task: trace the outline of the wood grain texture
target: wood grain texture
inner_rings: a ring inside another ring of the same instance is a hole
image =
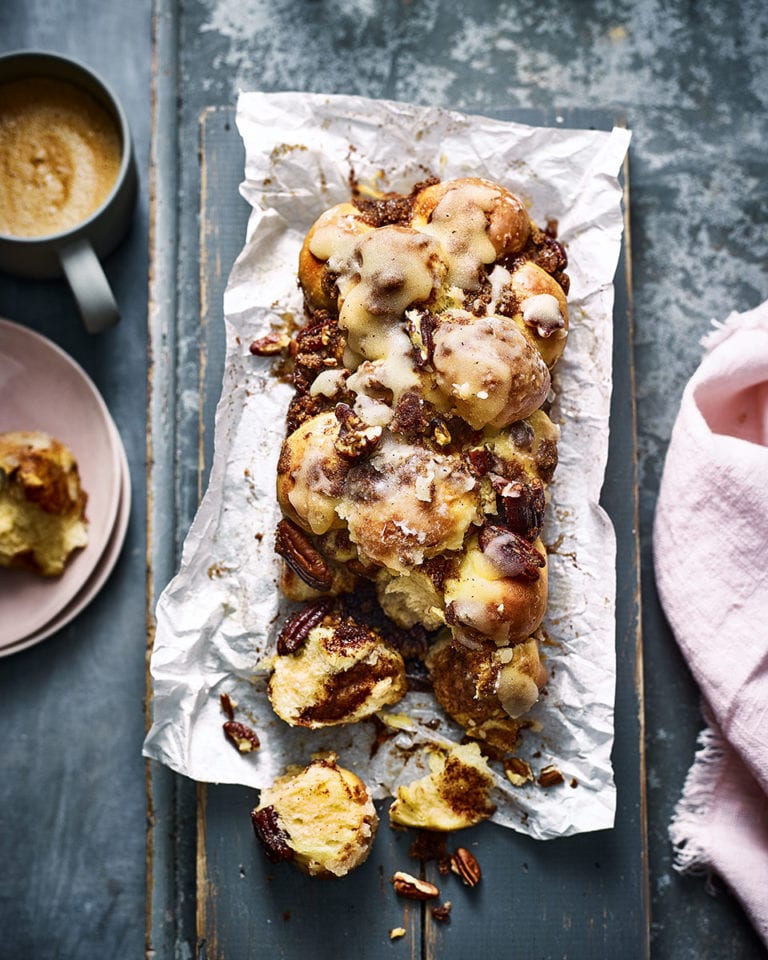
[[[356,957],[363,944],[366,958],[391,956],[390,928],[402,925],[408,930],[407,942],[396,948],[422,960],[472,956],[480,938],[492,955],[502,956],[512,934],[519,957],[573,957],[622,955],[639,960],[648,956],[649,929],[646,851],[640,655],[635,433],[632,382],[631,315],[625,256],[618,270],[614,330],[615,387],[612,402],[613,433],[603,501],[617,532],[617,695],[615,769],[619,793],[616,829],[541,843],[488,823],[449,839],[449,846],[467,845],[479,859],[485,876],[477,889],[465,889],[455,876],[439,877],[430,864],[427,874],[452,903],[451,924],[435,923],[428,908],[397,901],[388,882],[395,869],[419,870],[407,853],[413,834],[394,833],[387,825],[386,804],[379,804],[383,824],[369,861],[346,880],[333,883],[306,879],[288,865],[269,866],[254,839],[248,816],[258,794],[242,787],[207,787],[204,827],[197,844],[205,847],[206,880],[197,893],[204,899],[206,958],[212,960],[241,956],[249,943],[259,943],[272,956]],[[223,324],[222,297],[229,269],[243,243],[248,210],[236,191],[243,171],[243,151],[231,108],[204,111],[201,120],[200,286],[203,323],[201,342],[206,353],[201,410],[212,410],[220,390],[223,357],[213,330]],[[610,113],[568,111],[561,122],[574,126],[610,127]],[[556,116],[540,111],[513,111],[504,118],[554,126]]]

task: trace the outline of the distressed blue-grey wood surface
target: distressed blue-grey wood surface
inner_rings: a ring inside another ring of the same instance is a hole
[[[47,960],[142,957],[145,944],[146,852],[145,769],[141,754],[144,725],[146,626],[146,486],[145,477],[147,346],[147,307],[151,58],[151,0],[122,4],[77,0],[5,0],[0,5],[0,52],[35,47],[77,57],[100,73],[116,91],[126,110],[135,141],[140,180],[139,200],[130,236],[104,263],[123,316],[118,327],[97,337],[86,335],[65,282],[20,281],[0,274],[0,315],[48,336],[81,364],[99,388],[117,424],[129,459],[133,492],[132,512],[126,542],[117,566],[99,596],[71,624],[39,645],[0,660],[0,954],[1,960]]]
[[[199,259],[199,118],[206,107],[233,105],[238,88],[300,89],[391,97],[487,112],[509,107],[621,109],[634,133],[631,176],[636,382],[639,451],[652,957],[662,960],[752,960],[766,953],[727,891],[712,899],[701,881],[674,874],[666,828],[692,756],[700,721],[696,690],[677,652],[654,594],[649,535],[662,461],[680,394],[700,355],[698,340],[714,319],[768,297],[768,83],[768,10],[763,0],[691,2],[684,0],[555,0],[546,6],[495,0],[207,0],[154,0],[156,33],[152,322],[154,462],[151,594],[175,571],[179,542],[196,506],[200,460],[198,424],[200,311],[197,273],[177,271],[177,264]],[[105,75],[126,103],[137,144],[142,193],[133,235],[106,265],[124,311],[123,325],[101,346],[80,335],[74,308],[63,283],[28,284],[0,276],[0,313],[56,338],[92,374],[113,411],[131,459],[135,503],[126,549],[109,585],[97,602],[59,636],[0,664],[0,957],[81,960],[140,957],[145,945],[145,769],[140,757],[144,686],[144,402],[150,99],[150,0],[5,0],[0,5],[0,50],[39,46],[79,56]],[[194,786],[152,765],[149,957],[196,957],[195,842],[197,811],[238,810],[237,796],[198,805]],[[470,955],[513,956],[513,942],[498,955],[479,934]],[[233,904],[220,909],[222,919],[251,923]],[[496,906],[517,927],[513,897]],[[256,940],[244,956],[270,956]],[[203,326],[209,351],[213,335]]]

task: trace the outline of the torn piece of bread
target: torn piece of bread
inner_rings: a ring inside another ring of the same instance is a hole
[[[291,861],[301,870],[311,876],[341,877],[366,860],[378,828],[378,819],[368,788],[354,773],[338,765],[336,754],[316,757],[306,768],[291,768],[270,787],[261,790],[260,803],[251,813],[254,829],[270,862]]]
[[[72,553],[87,544],[86,494],[81,486],[77,462],[67,446],[45,433],[37,431],[25,432],[0,433],[0,566],[25,568],[44,576],[60,576]]]
[[[429,756],[430,773],[411,783],[399,786],[389,812],[392,823],[404,826],[436,831],[453,831],[472,826],[491,816],[496,809],[490,798],[494,781],[492,773],[476,742],[431,750]]]
[[[401,699],[407,688],[403,658],[398,651],[392,649],[375,629],[360,624],[350,617],[344,617],[321,601],[307,607],[288,621],[278,643],[278,653],[273,659],[268,695],[275,713],[292,726],[315,728],[356,722]]]

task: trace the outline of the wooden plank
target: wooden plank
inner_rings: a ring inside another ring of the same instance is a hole
[[[177,251],[179,231],[177,202],[179,174],[176,137],[176,82],[178,39],[178,20],[168,4],[157,2],[153,12],[153,135],[150,162],[151,190],[150,229],[151,274],[149,288],[149,364],[147,454],[147,623],[149,651],[153,642],[155,606],[160,593],[176,571],[179,553],[180,524],[176,521],[177,501],[176,471],[178,387],[177,369],[178,311]],[[195,938],[195,785],[155,761],[146,762],[147,842],[147,873],[145,950],[147,957],[170,957],[191,955]],[[147,728],[150,722],[152,684],[147,657],[146,690]]]
[[[345,882],[329,883],[307,880],[289,867],[271,868],[254,842],[248,816],[257,793],[238,787],[207,787],[198,840],[203,868],[199,936],[207,941],[207,958],[241,957],[255,942],[266,955],[333,957],[391,955],[388,929],[403,924],[410,934],[398,948],[419,959],[474,955],[482,947],[496,955],[552,957],[612,956],[620,951],[627,960],[649,956],[649,932],[640,655],[635,428],[628,244],[617,273],[612,417],[614,425],[603,502],[613,520],[618,540],[616,748],[613,755],[619,793],[616,829],[543,843],[485,823],[460,838],[477,854],[485,873],[481,885],[469,892],[454,878],[438,878],[453,905],[451,926],[436,924],[425,909],[411,907],[406,918],[387,881],[394,869],[409,869],[408,848],[411,838],[383,827],[368,863]],[[223,330],[222,297],[228,271],[244,240],[248,209],[236,191],[243,171],[243,154],[231,107],[205,111],[201,123],[202,189],[201,200],[200,281],[205,359],[201,404],[205,469],[210,465],[210,425],[221,382],[224,350],[215,330]],[[613,119],[605,113],[570,111],[559,114],[517,110],[502,117],[530,123],[605,128]]]

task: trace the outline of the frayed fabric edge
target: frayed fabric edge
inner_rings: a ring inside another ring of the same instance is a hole
[[[708,724],[698,735],[694,761],[687,775],[681,796],[675,807],[668,831],[674,852],[673,869],[684,875],[707,876],[707,888],[710,893],[715,893],[711,858],[705,842],[707,821],[713,796],[725,758],[725,745],[721,735]]]
[[[717,346],[735,333],[742,330],[753,330],[760,329],[768,332],[768,301],[755,308],[744,313],[732,312],[725,321],[711,320],[712,329],[700,339],[700,344],[704,349],[705,353],[709,353]]]

